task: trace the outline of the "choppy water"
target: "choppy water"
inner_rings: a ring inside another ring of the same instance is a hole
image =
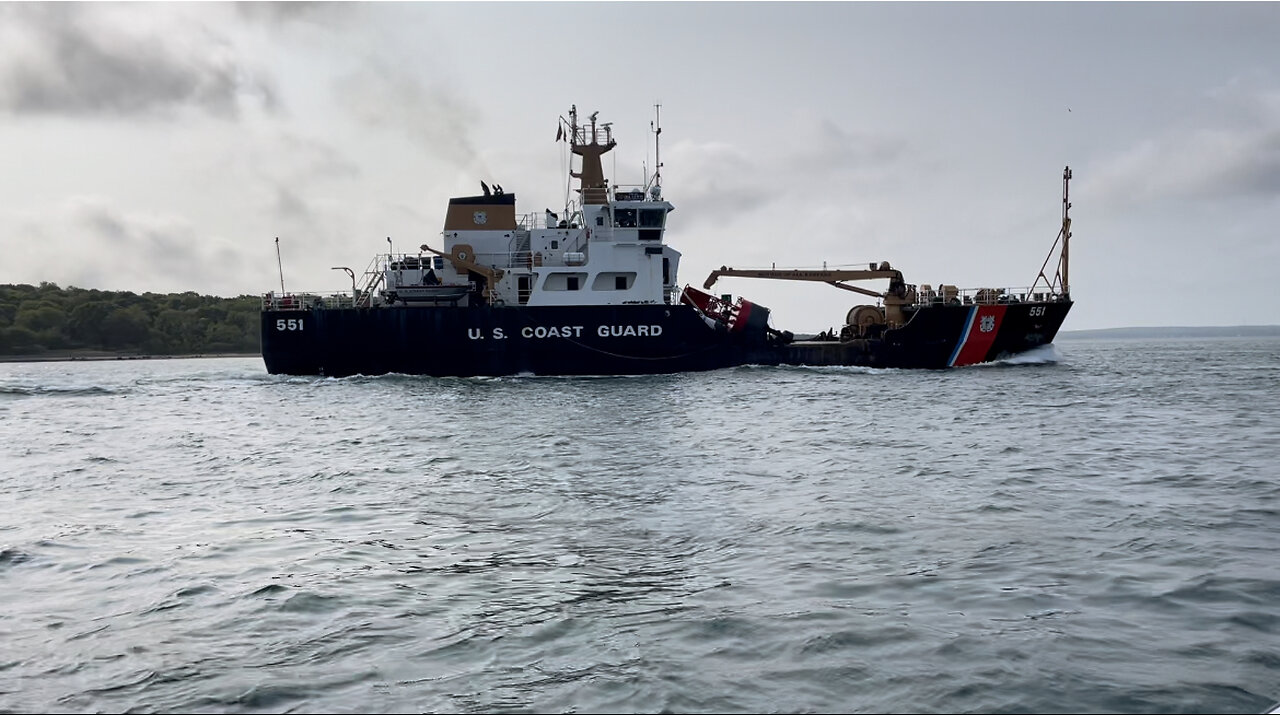
[[[1280,699],[1280,338],[1184,341],[1067,341],[1019,364],[930,372],[748,367],[704,374],[624,378],[437,379],[406,377],[307,379],[268,376],[257,359],[0,364],[0,710],[24,712],[1262,712]]]

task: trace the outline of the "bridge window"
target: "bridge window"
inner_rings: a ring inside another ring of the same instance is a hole
[[[637,226],[637,213],[636,209],[626,208],[622,209],[617,209],[615,213],[616,218],[615,223],[615,227],[628,228],[632,228]]]
[[[643,228],[661,228],[663,227],[666,210],[662,209],[642,209],[639,213],[639,225]]]

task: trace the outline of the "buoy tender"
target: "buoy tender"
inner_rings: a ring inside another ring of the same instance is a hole
[[[675,208],[662,194],[659,154],[660,112],[653,124],[656,169],[641,185],[615,185],[605,178],[600,158],[616,146],[611,123],[599,123],[597,111],[581,123],[575,106],[558,122],[557,141],[567,144],[570,177],[579,183],[560,209],[517,214],[516,195],[481,179],[481,195],[450,198],[438,247],[423,243],[416,252],[376,254],[358,281],[353,270],[351,293],[301,293],[282,290],[263,295],[261,318],[262,355],[269,374],[344,376],[395,373],[448,376],[653,374],[708,370],[743,365],[843,365],[894,368],[947,368],[997,360],[1051,343],[1073,304],[1068,290],[1069,198],[1070,167],[1063,170],[1063,224],[1032,287],[959,289],[954,285],[914,285],[886,261],[865,267],[736,269],[724,265],[710,274],[700,290],[676,282],[681,253],[667,243],[668,218]],[[744,298],[708,293],[719,279],[728,277],[821,282],[875,300],[849,308],[842,327],[801,339],[771,325],[769,309]],[[885,280],[883,290],[853,284]]]

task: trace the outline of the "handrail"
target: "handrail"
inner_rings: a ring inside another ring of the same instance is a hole
[[[504,270],[510,268],[525,268],[533,266],[542,266],[561,267],[570,265],[564,261],[564,253],[584,253],[588,251],[585,239],[580,236],[574,243],[566,245],[558,249],[547,252],[531,250],[526,251],[488,252],[478,252],[473,255],[473,260],[477,263],[495,267]],[[535,254],[541,257],[534,261]]]
[[[335,292],[297,292],[277,293],[273,291],[262,295],[262,311],[304,311],[319,308],[331,309],[336,308],[348,308],[361,307],[361,303],[356,300],[349,291]]]
[[[377,287],[384,279],[384,274],[378,267],[380,256],[375,256],[366,268],[363,274],[365,278],[364,286],[360,289],[358,298],[354,303],[360,307],[369,307],[372,303],[372,298]]]
[[[907,287],[916,291],[918,304],[941,303],[957,303],[967,305],[988,305],[1030,302],[1055,302],[1066,300],[1067,296],[1059,291],[1046,289],[1036,290],[1035,287],[976,288],[962,289],[948,285],[931,286],[927,284]]]

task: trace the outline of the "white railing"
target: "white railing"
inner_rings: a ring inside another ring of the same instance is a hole
[[[575,241],[573,245],[545,252],[537,251],[477,252],[472,259],[477,263],[503,269],[514,268],[526,268],[542,266],[550,266],[559,267],[582,264],[577,262],[571,263],[566,262],[565,254],[584,254],[586,250],[585,246],[578,245],[584,241]]]
[[[262,310],[283,311],[295,310],[300,311],[322,308],[330,309],[337,308],[351,308],[360,305],[368,305],[366,301],[357,299],[349,292],[292,292],[282,293],[268,292],[262,296]]]

